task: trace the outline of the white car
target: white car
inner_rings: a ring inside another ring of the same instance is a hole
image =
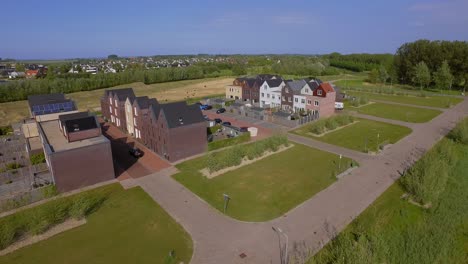
[[[335,102],[335,109],[338,110],[343,110],[344,108],[344,103],[342,102]]]

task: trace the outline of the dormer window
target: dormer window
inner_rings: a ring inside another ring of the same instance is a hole
[[[318,90],[317,93],[320,97],[322,94],[322,90]]]

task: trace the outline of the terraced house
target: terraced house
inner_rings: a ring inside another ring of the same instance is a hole
[[[155,98],[141,97],[135,97],[132,88],[117,90],[110,90],[106,91],[101,101],[102,113],[113,124],[125,131],[130,135],[156,153],[172,162],[198,154],[206,151],[207,147],[206,124],[200,109],[198,105],[187,105],[185,101],[165,104],[160,104]],[[108,111],[103,111],[105,107]]]
[[[271,79],[263,81],[263,82],[260,87],[260,107],[267,108],[280,108],[281,106],[281,91],[284,86],[285,86],[285,82],[280,78],[276,78],[278,79]]]

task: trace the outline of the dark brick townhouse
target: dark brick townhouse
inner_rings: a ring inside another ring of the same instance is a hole
[[[132,88],[124,88],[122,89],[106,90],[104,95],[101,99],[101,110],[103,117],[104,117],[119,128],[127,132],[127,126],[125,108],[126,99],[130,98],[132,101],[135,97],[135,95]]]
[[[156,103],[151,104],[149,118],[150,116],[147,144],[153,151],[172,162],[198,154],[207,151],[206,124],[200,109],[198,105],[187,105],[186,102],[179,102],[164,104]]]

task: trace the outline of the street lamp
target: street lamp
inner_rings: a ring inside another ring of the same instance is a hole
[[[224,214],[226,214],[227,207],[230,199],[231,199],[229,195],[225,194],[223,194],[224,202]]]
[[[277,233],[279,241],[280,247],[280,255],[281,263],[283,264],[287,264],[288,262],[288,237],[280,228],[272,226],[272,229]],[[281,243],[280,234],[281,234],[286,238],[286,242],[285,249],[284,260],[282,257],[283,254],[282,253]]]

